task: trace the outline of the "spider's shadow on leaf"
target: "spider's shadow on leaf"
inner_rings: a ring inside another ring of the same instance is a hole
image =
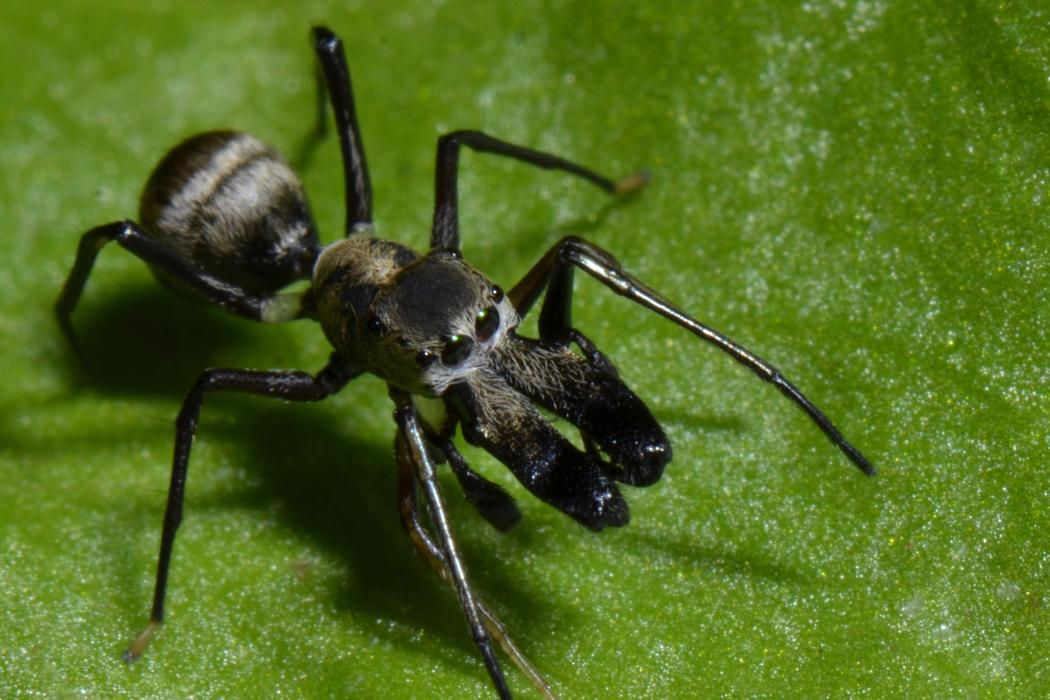
[[[442,639],[444,646],[460,649],[465,668],[476,650],[465,630],[462,614],[451,590],[417,556],[402,529],[396,507],[396,476],[392,460],[393,420],[383,420],[376,426],[349,426],[330,405],[277,404],[259,405],[256,398],[237,396],[218,405],[218,424],[209,430],[206,417],[202,419],[202,428],[234,450],[235,457],[263,477],[257,487],[223,497],[198,499],[187,511],[197,508],[240,508],[263,514],[276,512],[279,527],[307,535],[329,558],[346,560],[348,576],[333,589],[337,608],[355,611],[355,623],[374,624],[376,636],[390,635],[390,620],[401,629],[419,628]],[[534,599],[485,551],[490,538],[470,537],[461,526],[460,539],[472,567],[474,588],[497,609],[513,611],[515,616],[546,619],[548,624],[572,611],[553,608],[549,600]],[[454,521],[477,518],[460,494],[453,480],[444,478],[445,494]],[[343,390],[352,402],[353,384]]]
[[[69,380],[79,387],[107,395],[144,396],[183,396],[203,369],[229,364],[242,347],[246,354],[260,331],[260,324],[235,317],[212,306],[182,299],[153,282],[145,281],[123,285],[119,290],[80,304],[73,315],[73,322],[86,365],[81,367],[72,351],[65,352],[70,374]]]

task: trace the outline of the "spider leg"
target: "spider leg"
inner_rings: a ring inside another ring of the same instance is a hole
[[[508,532],[520,522],[522,515],[513,498],[502,487],[488,480],[473,470],[452,443],[447,439],[437,445],[448,461],[467,499],[484,518],[494,527],[501,532]]]
[[[165,594],[175,535],[181,521],[186,478],[191,449],[205,392],[232,391],[254,394],[291,401],[318,401],[339,390],[359,373],[334,354],[328,363],[316,376],[300,371],[261,371],[226,369],[209,369],[202,373],[184,400],[176,422],[174,456],[160,546],[151,615],[148,625],[133,641],[123,655],[124,660],[131,663],[140,656],[163,622]]]
[[[312,29],[313,44],[320,64],[332,105],[339,135],[344,173],[346,212],[346,235],[372,231],[372,193],[369,174],[355,109],[350,75],[341,39],[325,27],[317,26]]]
[[[875,469],[868,459],[846,440],[830,420],[798,389],[773,366],[752,352],[721,333],[689,316],[659,294],[625,271],[612,255],[598,246],[579,238],[570,236],[562,239],[549,250],[508,294],[519,314],[525,315],[545,288],[549,287],[540,316],[540,334],[563,335],[569,330],[572,276],[571,268],[578,267],[615,292],[659,314],[715,346],[774,386],[809,416],[831,441],[865,474],[874,475]]]
[[[490,153],[515,159],[547,170],[560,170],[586,179],[611,194],[620,195],[635,191],[647,182],[649,176],[643,172],[630,175],[617,181],[609,179],[581,165],[554,155],[502,141],[479,131],[464,130],[447,133],[438,139],[435,190],[435,208],[432,231],[431,249],[459,249],[457,180],[460,147],[465,145],[478,152]]]
[[[428,452],[424,430],[409,395],[391,387],[390,394],[396,405],[394,417],[398,427],[400,461],[408,461],[414,470],[415,478],[425,497],[450,582],[456,593],[476,644],[482,656],[487,670],[501,698],[511,698],[505,678],[497,660],[480,609],[480,604],[469,583],[465,566],[451,531],[442,496],[439,489],[434,464]]]
[[[183,258],[161,240],[149,235],[130,219],[96,227],[83,234],[80,240],[75,261],[55,305],[55,310],[59,326],[78,355],[79,347],[71,322],[71,314],[76,306],[98,254],[105,245],[114,241],[153,267],[177,279],[225,309],[249,319],[266,322],[281,322],[299,317],[303,312],[301,305],[302,295],[293,293],[266,295],[255,294],[210,275]]]
[[[446,583],[455,588],[453,576],[441,549],[433,539],[421,521],[417,500],[417,482],[411,449],[404,431],[399,429],[396,437],[395,448],[398,476],[399,509],[403,525],[413,545],[427,563]],[[477,608],[482,621],[489,634],[500,646],[516,666],[522,671],[545,698],[555,698],[554,694],[542,676],[510,638],[504,625],[487,607],[482,601],[475,599]]]

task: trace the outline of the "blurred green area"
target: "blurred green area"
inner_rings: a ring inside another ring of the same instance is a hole
[[[471,697],[491,692],[453,597],[418,560],[401,532],[394,504],[391,407],[378,380],[359,380],[328,402],[306,406],[227,396],[209,398],[190,472],[184,524],[176,547],[166,626],[142,660],[128,669],[118,655],[148,615],[175,413],[196,372],[209,365],[319,369],[328,354],[320,330],[308,323],[265,328],[169,296],[138,261],[116,248],[104,251],[74,320],[95,370],[79,381],[50,313],[80,233],[95,224],[134,215],[139,188],[164,149],[198,130],[236,126],[295,155],[313,121],[314,85],[307,27],[324,21],[346,39],[383,234],[420,247],[427,241],[435,138],[451,128],[472,127],[572,157],[614,175],[648,166],[654,181],[642,195],[616,208],[585,184],[486,156],[464,155],[462,194],[465,255],[507,287],[564,232],[581,233],[613,252],[642,279],[779,366],[879,465],[879,477],[866,480],[775,390],[681,331],[580,278],[574,316],[665,424],[676,456],[661,483],[628,493],[634,521],[622,530],[593,535],[526,495],[496,462],[471,449],[473,464],[520,496],[526,520],[511,535],[496,535],[444,481],[473,580],[554,687],[565,697],[1040,697],[1050,682],[1048,429],[1050,242],[1050,13],[1043,2],[561,3],[402,2],[394,10],[363,2],[57,2],[0,9],[0,206],[8,230],[0,238],[0,549],[0,697]],[[338,155],[333,139],[301,167],[313,208],[329,241],[343,224]],[[510,684],[525,697],[533,691],[507,663]]]

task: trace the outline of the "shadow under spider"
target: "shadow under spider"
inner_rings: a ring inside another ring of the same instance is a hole
[[[279,330],[233,316],[215,307],[179,297],[153,282],[129,284],[100,298],[92,298],[77,309],[73,322],[84,356],[84,367],[55,328],[56,339],[64,348],[63,358],[70,385],[110,395],[176,396],[181,398],[204,369],[216,366],[241,366],[237,349],[243,347],[246,358],[252,345],[258,343],[259,334],[280,334]]]
[[[249,396],[213,395],[206,402],[198,432],[198,441],[221,443],[232,451],[231,461],[260,477],[255,484],[213,497],[193,487],[193,476],[210,467],[205,461],[191,458],[182,532],[198,513],[218,509],[243,508],[265,519],[274,513],[280,528],[304,534],[322,550],[327,561],[343,561],[346,574],[332,584],[326,577],[314,592],[321,597],[332,596],[336,608],[355,612],[353,625],[368,625],[375,637],[391,638],[390,623],[441,639],[442,645],[459,651],[444,660],[474,671],[475,647],[464,626],[462,614],[453,591],[433,573],[417,555],[403,531],[398,514],[392,444],[396,428],[387,411],[372,425],[348,425],[331,399],[315,405],[285,404]],[[530,594],[490,551],[501,545],[502,536],[485,536],[486,525],[462,496],[451,474],[443,473],[442,482],[451,517],[477,592],[508,620],[538,620],[544,628],[572,615],[572,609]],[[142,572],[130,572],[135,585],[128,587],[129,610],[145,610],[151,593],[153,558]],[[196,563],[180,556],[176,542],[177,571],[169,584],[169,592],[178,589]],[[171,609],[165,626],[193,625],[195,621]],[[157,503],[150,520],[159,535],[164,499],[148,494]],[[304,575],[293,560],[284,564],[290,588],[297,588],[295,576]],[[341,394],[352,400],[355,389],[351,383]],[[415,649],[409,635],[398,643]],[[249,597],[252,580],[242,581]],[[304,547],[304,558],[317,549]],[[509,623],[512,635],[521,625]],[[463,526],[473,518],[477,526]]]

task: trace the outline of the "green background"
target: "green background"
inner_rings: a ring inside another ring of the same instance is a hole
[[[1048,407],[1050,240],[1050,16],[1044,2],[562,3],[521,0],[512,3],[404,2],[394,10],[363,2],[250,3],[92,2],[5,3],[0,15],[0,339],[0,697],[479,696],[491,690],[452,595],[418,560],[400,529],[394,503],[391,406],[379,381],[363,378],[321,405],[293,405],[234,395],[209,398],[190,472],[185,521],[176,546],[167,625],[138,665],[125,667],[119,653],[146,620],[178,401],[206,365],[318,369],[328,355],[322,334],[309,322],[266,328],[167,295],[139,261],[115,247],[104,251],[74,319],[95,372],[78,380],[50,310],[84,229],[134,214],[139,188],[164,150],[197,130],[235,126],[295,155],[313,119],[314,87],[307,27],[324,21],[347,42],[382,234],[419,247],[428,239],[435,137],[468,126],[578,159],[615,176],[648,166],[653,184],[618,208],[587,184],[486,156],[464,155],[462,194],[465,255],[507,287],[561,235],[578,232],[616,253],[640,278],[779,366],[878,464],[879,477],[864,479],[784,397],[721,354],[585,279],[577,282],[576,324],[607,352],[668,430],[676,455],[662,482],[627,492],[634,520],[624,529],[593,535],[527,495],[493,459],[468,449],[474,466],[518,494],[526,520],[503,537],[476,516],[444,474],[453,519],[475,583],[557,691],[567,697],[765,696],[774,697],[1040,697],[1050,683]],[[301,169],[323,236],[332,241],[343,223],[338,148],[329,139]],[[521,675],[505,663],[514,690],[534,694]]]

